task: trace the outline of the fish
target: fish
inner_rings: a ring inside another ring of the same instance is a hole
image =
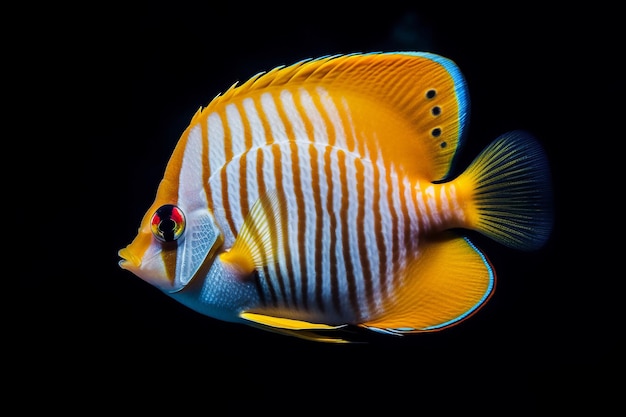
[[[549,240],[553,226],[553,195],[550,166],[546,151],[536,137],[527,130],[511,130],[495,138],[459,174],[455,164],[467,136],[470,109],[468,85],[455,61],[432,52],[387,51],[329,55],[307,59],[261,72],[242,83],[236,82],[197,111],[175,145],[152,203],[141,220],[137,234],[128,246],[118,251],[120,266],[190,309],[217,320],[248,325],[268,331],[318,342],[341,343],[359,342],[363,335],[405,336],[449,329],[477,313],[493,295],[497,275],[486,254],[473,243],[478,234],[514,250],[537,251]]]

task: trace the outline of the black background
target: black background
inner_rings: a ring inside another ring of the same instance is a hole
[[[281,414],[379,411],[386,415],[470,412],[498,415],[550,415],[575,410],[604,411],[616,405],[623,390],[623,341],[619,290],[622,279],[619,254],[622,225],[614,157],[624,136],[617,111],[623,111],[624,82],[618,66],[622,31],[614,22],[615,11],[597,5],[592,9],[555,9],[516,3],[481,9],[448,5],[409,6],[392,2],[340,6],[337,2],[278,5],[154,5],[144,8],[103,4],[90,8],[37,10],[36,19],[25,19],[24,33],[32,30],[36,37],[26,46],[13,46],[15,75],[6,81],[18,90],[15,106],[20,117],[10,123],[18,129],[12,140],[21,163],[5,177],[18,188],[9,196],[18,203],[19,233],[8,233],[17,243],[16,290],[9,290],[8,345],[16,347],[6,358],[20,369],[10,376],[12,389],[45,400],[50,409],[82,409],[78,397],[92,408],[150,410],[172,405],[181,415],[195,407],[203,413],[258,411]],[[236,81],[243,82],[256,73],[307,58],[330,54],[396,50],[432,51],[455,60],[466,78],[471,100],[470,127],[460,166],[464,166],[492,140],[508,130],[527,129],[537,136],[550,158],[555,190],[556,220],[553,236],[544,249],[530,254],[509,250],[477,236],[475,243],[486,251],[499,276],[495,295],[477,315],[449,330],[402,339],[376,338],[368,345],[323,345],[201,317],[117,266],[117,251],[132,241],[142,215],[152,201],[169,155],[194,112]]]

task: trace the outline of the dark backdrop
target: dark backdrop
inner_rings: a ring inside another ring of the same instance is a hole
[[[549,9],[524,3],[488,8],[398,5],[392,2],[346,6],[336,3],[295,3],[285,6],[230,4],[215,7],[185,4],[136,7],[106,5],[82,10],[39,10],[38,19],[25,26],[39,32],[30,49],[16,48],[29,76],[16,86],[35,89],[19,107],[22,118],[12,142],[26,146],[22,165],[10,175],[22,177],[19,195],[37,196],[27,210],[18,210],[29,233],[19,233],[18,292],[13,292],[9,337],[20,365],[12,387],[35,395],[59,391],[47,404],[60,409],[78,407],[78,396],[91,406],[117,410],[155,406],[193,406],[208,414],[220,409],[282,413],[380,410],[384,415],[461,411],[503,415],[553,415],[561,411],[608,409],[621,391],[623,338],[619,304],[621,222],[613,158],[624,135],[618,120],[624,86],[614,55],[622,30],[613,23],[614,12],[598,6],[591,9]],[[471,101],[471,119],[462,167],[499,134],[512,129],[526,129],[536,134],[550,158],[556,197],[555,232],[545,248],[537,253],[516,253],[479,237],[477,243],[489,256],[499,276],[497,292],[481,311],[463,324],[442,332],[359,345],[340,346],[319,344],[225,323],[196,314],[117,266],[117,250],[130,242],[153,196],[169,156],[194,112],[232,84],[279,65],[328,54],[396,50],[432,51],[455,60],[467,80]],[[20,174],[31,166],[38,172],[34,179]]]

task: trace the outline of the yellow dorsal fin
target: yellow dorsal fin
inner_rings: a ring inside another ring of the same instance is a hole
[[[446,234],[443,238],[425,242],[420,248],[419,256],[411,262],[405,273],[403,283],[395,294],[386,301],[385,312],[381,317],[361,324],[362,326],[375,330],[400,334],[437,330],[456,324],[478,310],[490,296],[495,286],[495,274],[487,259],[467,239]]]
[[[244,276],[248,276],[256,269],[275,262],[278,250],[283,247],[282,241],[283,236],[281,217],[287,215],[275,191],[261,196],[255,203],[245,219],[241,229],[231,249],[219,255],[221,261],[237,269]]]
[[[328,56],[310,60],[304,60],[289,66],[278,67],[266,73],[260,73],[240,85],[234,85],[223,94],[216,97],[202,112],[207,114],[235,101],[265,93],[288,89],[297,96],[303,88],[319,100],[331,105],[347,123],[345,129],[355,125],[360,132],[366,132],[358,139],[373,141],[389,159],[430,181],[442,179],[449,171],[462,139],[469,110],[467,88],[461,73],[453,61],[434,54],[415,52],[389,52]]]

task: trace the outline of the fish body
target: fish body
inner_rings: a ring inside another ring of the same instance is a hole
[[[460,70],[451,60],[431,53],[401,52],[327,56],[277,68],[230,88],[196,113],[174,149],[152,206],[147,210],[135,240],[120,252],[120,265],[199,313],[222,320],[237,322],[313,340],[335,342],[346,341],[342,330],[349,325],[397,335],[444,329],[463,320],[482,307],[495,289],[495,272],[485,255],[466,237],[456,232],[461,229],[476,230],[513,249],[539,249],[548,239],[552,225],[552,195],[548,160],[538,143],[527,132],[513,131],[496,138],[459,177],[451,177],[453,161],[463,143],[469,114],[468,90]]]

